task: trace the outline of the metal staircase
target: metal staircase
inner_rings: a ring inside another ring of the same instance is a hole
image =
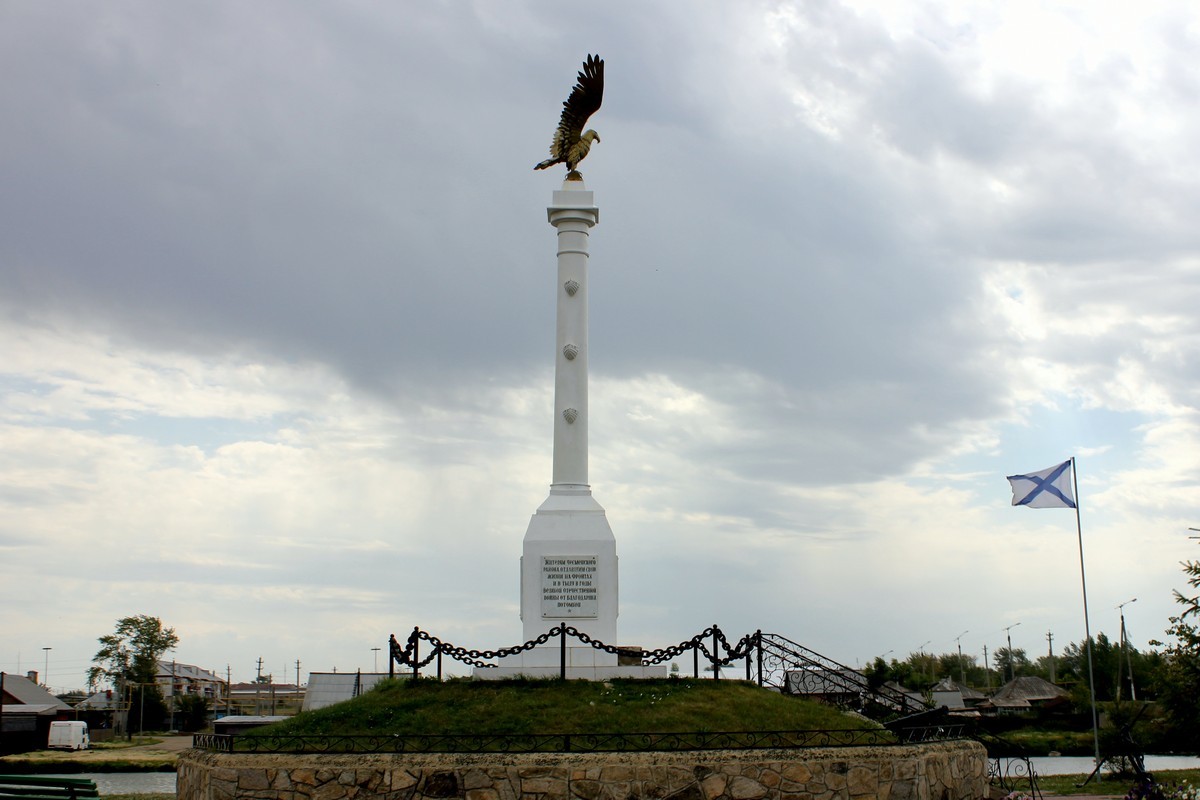
[[[761,657],[763,672],[763,684],[772,686],[787,694],[815,695],[835,704],[883,721],[904,717],[929,710],[925,704],[909,694],[884,686],[871,686],[867,678],[856,670],[830,659],[780,635],[763,633],[761,637]]]

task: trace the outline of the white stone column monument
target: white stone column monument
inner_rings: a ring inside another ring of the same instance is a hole
[[[557,232],[557,305],[553,457],[552,481],[548,497],[532,516],[524,538],[521,565],[521,615],[525,642],[533,639],[563,623],[606,644],[617,645],[618,569],[615,540],[603,508],[592,496],[588,478],[588,245],[590,229],[598,223],[599,211],[582,180],[567,180],[554,195],[547,217]],[[665,677],[665,667],[617,667],[617,657],[567,638],[568,677],[598,679],[617,677]],[[498,678],[519,674],[544,677],[559,675],[561,663],[560,641],[555,636],[546,644],[504,660],[497,669],[476,669],[475,677]]]

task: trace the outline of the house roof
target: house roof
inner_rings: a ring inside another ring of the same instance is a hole
[[[923,695],[919,692],[909,689],[894,681],[888,681],[883,684],[883,687],[893,692],[903,694],[918,705],[924,706],[928,705]]]
[[[91,695],[76,705],[75,709],[92,710],[114,710],[118,708],[119,704],[116,697],[109,697],[107,691],[102,691]]]
[[[945,692],[958,692],[964,700],[981,700],[987,697],[983,693],[964,685],[959,684],[951,678],[947,676],[940,680],[937,684],[933,686],[931,691],[935,694]]]
[[[3,700],[6,710],[12,706],[43,706],[46,708],[35,713],[43,713],[47,710],[71,710],[68,705],[37,684],[25,677],[6,673],[4,677],[4,696]],[[33,708],[25,708],[25,713],[31,712]]]
[[[308,711],[326,707],[347,700],[372,688],[376,683],[389,678],[388,673],[310,673],[303,703],[302,710]]]
[[[995,706],[1018,707],[1069,696],[1067,691],[1039,677],[1033,676],[1022,676],[1016,678],[1003,686],[992,696],[991,701]]]
[[[173,676],[177,679],[196,681],[224,683],[224,679],[212,672],[193,665],[180,662],[158,661],[158,667],[157,678],[170,680]]]

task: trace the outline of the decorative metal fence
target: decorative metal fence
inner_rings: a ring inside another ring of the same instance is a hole
[[[1012,795],[1025,795],[1038,800],[1042,800],[1043,795],[1038,782],[1038,776],[1031,760],[1024,748],[999,736],[980,729],[974,732],[973,737],[989,750],[988,774],[989,782]]]
[[[670,752],[724,750],[785,749],[825,747],[885,746],[906,743],[886,729],[835,729],[819,730],[736,732],[502,734],[470,735],[376,735],[196,734],[192,745],[199,749],[229,753],[482,753],[592,752]],[[920,741],[944,740],[950,738],[945,730],[930,729]]]

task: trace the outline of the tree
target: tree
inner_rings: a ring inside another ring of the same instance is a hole
[[[93,658],[94,665],[87,672],[89,688],[94,690],[102,679],[110,680],[118,691],[118,696],[129,703],[130,720],[128,730],[143,729],[145,720],[161,720],[166,708],[161,693],[155,682],[160,656],[177,645],[179,640],[173,628],[164,628],[159,618],[145,615],[136,615],[118,620],[114,632],[99,638],[101,648]]]
[[[1175,600],[1185,609],[1177,616],[1169,618],[1170,625],[1166,632],[1174,640],[1165,646],[1162,656],[1162,665],[1157,677],[1158,698],[1167,715],[1167,719],[1177,743],[1195,749],[1200,748],[1200,733],[1196,729],[1195,720],[1200,717],[1200,630],[1192,620],[1200,617],[1200,595],[1189,596],[1175,590]],[[1200,588],[1200,561],[1185,561],[1182,565],[1190,586],[1194,589]],[[1164,642],[1150,642],[1157,646]]]
[[[1181,620],[1190,616],[1200,617],[1200,593],[1189,597],[1174,589],[1175,601],[1184,606],[1185,610],[1180,615]],[[1200,561],[1186,561],[1182,563],[1185,574],[1189,576],[1188,583],[1194,590],[1200,588]]]
[[[206,699],[197,695],[183,695],[179,698],[178,719],[178,727],[184,731],[197,731],[202,729],[206,726],[209,707]]]
[[[1029,674],[1031,670],[1031,665],[1025,650],[1021,648],[1014,648],[1010,651],[1008,647],[1000,647],[995,650],[993,662],[995,669],[999,672],[1002,683],[1016,677]]]
[[[153,683],[158,671],[158,663],[161,656],[176,646],[179,640],[173,628],[163,628],[160,618],[143,615],[139,615],[118,619],[114,633],[98,638],[102,647],[93,658],[94,665],[88,671],[89,688],[95,689],[101,678],[106,678],[115,684],[140,683]]]

